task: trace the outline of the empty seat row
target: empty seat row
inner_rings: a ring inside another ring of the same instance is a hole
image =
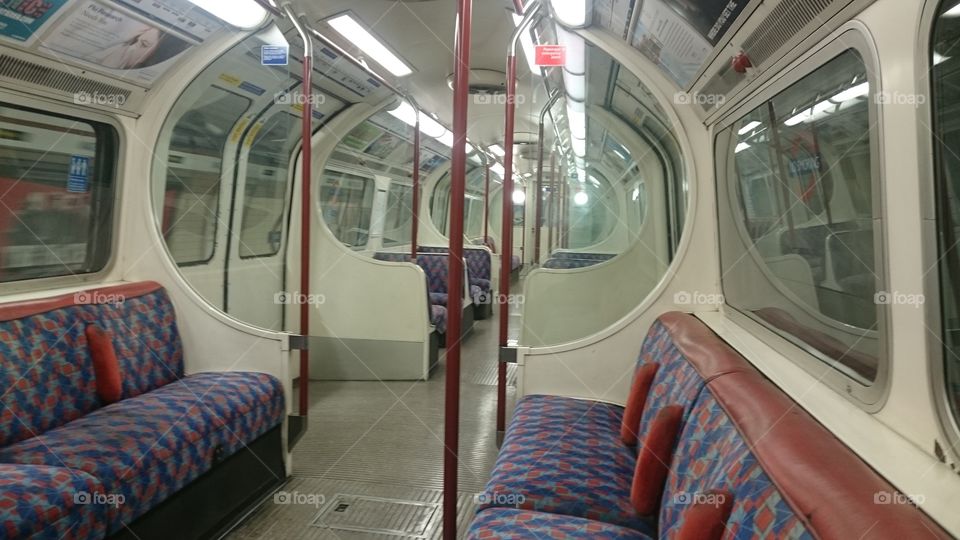
[[[908,504],[877,504],[898,498],[895,489],[694,316],[672,312],[655,321],[644,342],[626,407],[585,400],[539,395],[525,396],[518,404],[468,538],[673,538],[709,540],[715,538],[949,538],[945,531],[917,508]]]
[[[492,315],[492,301],[493,297],[492,278],[492,259],[491,252],[485,248],[464,246],[463,255],[468,274],[471,295],[475,308],[474,315],[476,319],[485,319]],[[434,246],[422,246],[417,249],[422,253],[449,254],[449,248]]]
[[[211,486],[209,473],[270,434],[279,466],[272,471],[264,465],[248,475],[282,481],[283,473],[280,427],[286,411],[281,381],[262,373],[230,372],[185,374],[184,356],[173,306],[163,287],[153,282],[133,283],[39,300],[0,305],[0,355],[3,359],[0,434],[0,538],[102,538],[126,529],[199,478],[207,478],[204,490],[223,491],[223,486]],[[218,495],[222,510],[235,509],[257,493],[244,493],[234,481],[231,492]],[[176,528],[174,519],[163,519]]]
[[[544,263],[542,267],[550,269],[572,269],[583,268],[597,265],[612,259],[616,256],[615,254],[595,253],[587,253],[563,251],[554,252]]]

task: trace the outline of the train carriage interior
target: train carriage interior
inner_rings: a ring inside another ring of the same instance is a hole
[[[625,539],[950,539],[960,531],[960,0],[0,0],[0,539],[80,540]]]

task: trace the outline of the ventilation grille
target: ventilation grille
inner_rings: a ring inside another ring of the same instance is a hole
[[[743,50],[748,54],[755,67],[763,64],[777,52],[787,42],[802,31],[821,14],[839,0],[784,0],[775,8],[760,27],[751,34],[743,43]],[[822,20],[820,26],[827,21]]]
[[[22,60],[6,55],[0,55],[0,76],[60,91],[69,94],[77,94],[82,92],[116,96],[121,96],[125,100],[132,96],[130,90],[76,75],[64,71]]]

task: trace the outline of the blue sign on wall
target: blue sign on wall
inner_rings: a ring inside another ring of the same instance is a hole
[[[23,42],[28,41],[30,37],[62,7],[66,4],[67,0],[33,0],[29,1],[17,0],[0,0],[0,36]]]
[[[261,48],[261,59],[262,65],[269,66],[284,66],[288,65],[288,60],[289,46],[263,45]]]
[[[89,190],[90,162],[90,158],[82,156],[72,156],[70,166],[68,178],[67,191],[71,193],[85,193]]]

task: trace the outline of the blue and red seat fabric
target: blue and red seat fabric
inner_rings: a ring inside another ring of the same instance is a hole
[[[698,320],[688,314],[668,313],[653,324],[642,346],[638,366],[659,364],[643,406],[636,449],[621,440],[623,408],[610,404],[555,396],[531,395],[519,400],[491,478],[478,505],[478,513],[468,533],[469,539],[516,538],[753,538],[830,539],[861,538],[902,539],[920,531],[930,538],[951,537],[913,505],[875,505],[876,493],[897,491]],[[655,486],[659,505],[651,515],[640,515],[631,487],[646,483],[637,457],[659,419],[659,412],[668,408],[682,411],[682,420],[664,466],[668,466],[662,486]],[[701,506],[725,507],[718,527],[703,528]],[[710,501],[709,497],[728,497],[734,500]]]
[[[38,301],[0,307],[0,353],[6,361],[0,376],[3,427],[0,432],[0,523],[8,538],[100,538],[119,531],[213,467],[282,422],[286,410],[281,382],[267,374],[238,372],[185,374],[184,357],[173,306],[164,289],[155,283],[140,283]],[[123,384],[120,401],[105,404],[98,394],[93,360],[85,332],[87,325],[96,325],[110,336]]]

